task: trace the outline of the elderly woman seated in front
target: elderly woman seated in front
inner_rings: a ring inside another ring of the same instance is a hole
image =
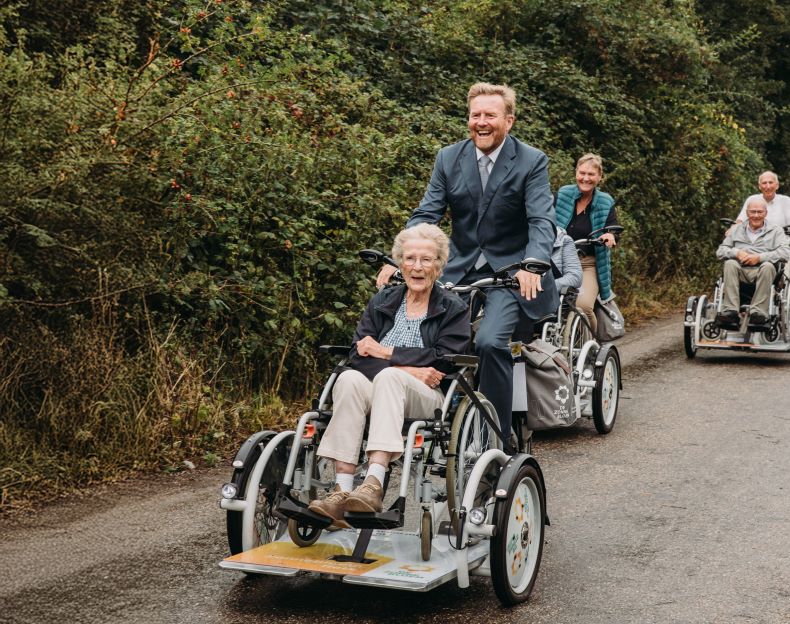
[[[429,418],[444,400],[439,384],[451,367],[442,358],[443,354],[467,352],[470,339],[470,328],[466,304],[456,295],[439,287],[436,282],[448,259],[449,245],[447,236],[435,225],[423,223],[401,231],[395,239],[392,254],[405,280],[405,284],[383,289],[371,298],[356,329],[350,357],[350,369],[340,373],[333,388],[333,414],[318,450],[318,455],[335,460],[336,487],[325,499],[312,501],[308,509],[332,519],[334,527],[349,527],[343,518],[344,511],[377,512],[382,511],[383,485],[389,463],[402,455],[404,448],[402,430],[405,414]],[[352,492],[354,475],[360,452],[367,417],[370,421],[366,450],[369,467],[364,482]]]

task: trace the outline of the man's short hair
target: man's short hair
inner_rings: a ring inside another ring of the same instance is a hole
[[[777,183],[778,185],[779,181],[777,174],[772,171],[768,170],[767,170],[763,172],[758,176],[758,185],[760,180],[763,176],[768,175],[772,176]]]
[[[515,91],[507,85],[497,85],[484,82],[480,82],[472,85],[468,91],[467,102],[469,108],[473,98],[483,95],[498,95],[503,98],[505,105],[505,111],[506,115],[511,115],[515,116],[516,96]]]
[[[767,202],[761,197],[752,197],[748,202],[746,206],[747,212],[750,207],[754,204],[759,205],[763,210],[767,212]]]

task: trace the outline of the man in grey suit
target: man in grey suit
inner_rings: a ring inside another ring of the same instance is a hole
[[[490,275],[494,270],[530,257],[549,262],[556,234],[555,217],[548,176],[548,158],[540,151],[508,135],[515,119],[515,92],[507,86],[478,83],[470,88],[468,95],[468,120],[469,138],[440,150],[424,197],[409,219],[407,227],[423,222],[438,223],[449,206],[452,222],[450,258],[442,277],[444,281],[464,284]],[[503,432],[509,432],[511,427],[513,368],[508,343],[522,313],[529,319],[536,319],[556,311],[558,299],[551,271],[542,277],[518,270],[515,275],[520,285],[520,292],[498,289],[487,290],[486,312],[476,336],[476,352],[481,359],[480,389],[495,406]],[[382,286],[395,271],[386,266],[379,274],[377,284]]]

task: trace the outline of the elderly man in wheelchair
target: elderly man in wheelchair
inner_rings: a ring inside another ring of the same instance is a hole
[[[750,331],[769,331],[773,322],[769,312],[773,285],[778,276],[781,280],[782,266],[790,257],[787,237],[782,227],[766,224],[767,206],[765,200],[760,197],[754,197],[749,200],[746,210],[747,221],[737,224],[731,229],[717,250],[717,258],[724,261],[721,306],[716,317],[716,324],[725,329],[739,329],[743,320]],[[741,294],[748,303],[741,311]]]

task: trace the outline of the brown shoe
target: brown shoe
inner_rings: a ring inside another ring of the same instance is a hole
[[[381,484],[375,476],[367,476],[363,483],[352,491],[346,500],[345,507],[345,511],[358,512],[381,512],[383,505],[383,489]]]
[[[325,498],[321,500],[317,499],[309,502],[308,509],[318,514],[326,517],[332,519],[332,524],[329,528],[351,528],[349,524],[343,519],[343,515],[346,510],[346,503],[350,493],[341,490],[340,486],[336,485],[333,491]]]

